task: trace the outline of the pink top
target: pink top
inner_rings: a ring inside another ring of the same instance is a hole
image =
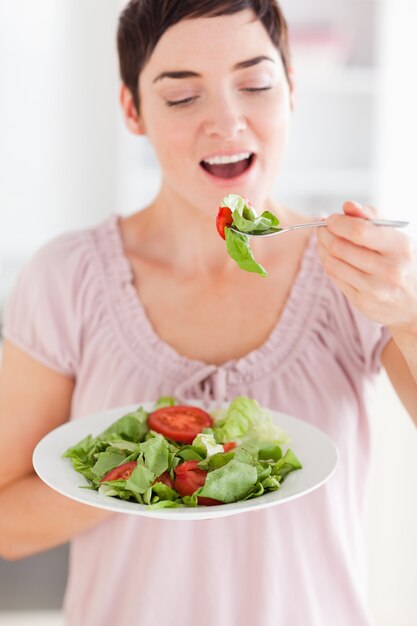
[[[139,300],[128,260],[124,254],[117,216],[113,216],[95,228],[62,235],[42,248],[23,270],[7,304],[4,336],[51,369],[76,378],[71,420],[109,408],[152,400],[169,393],[185,400],[192,397],[231,401],[239,393],[255,398],[263,405],[303,419],[325,431],[340,449],[340,466],[327,485],[298,500],[257,512],[208,521],[160,521],[119,513],[93,530],[75,538],[71,544],[69,580],[64,604],[69,626],[255,626],[368,626],[372,623],[367,606],[366,569],[361,517],[369,453],[369,429],[364,396],[380,366],[380,354],[389,337],[388,331],[357,313],[323,273],[313,235],[303,257],[301,267],[278,324],[261,347],[220,367],[183,357],[157,336]]]

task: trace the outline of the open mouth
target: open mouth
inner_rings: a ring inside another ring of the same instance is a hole
[[[255,157],[254,153],[241,153],[236,155],[224,156],[217,156],[203,160],[200,163],[201,167],[210,174],[219,178],[226,179],[234,178],[242,174],[250,168]]]

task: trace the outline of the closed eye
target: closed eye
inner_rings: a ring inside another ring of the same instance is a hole
[[[197,100],[198,96],[193,96],[178,100],[165,100],[165,104],[169,107],[182,106],[189,104]]]
[[[266,91],[271,89],[273,87],[269,86],[265,86],[267,87],[251,87],[243,88],[242,91],[251,93],[258,92]]]

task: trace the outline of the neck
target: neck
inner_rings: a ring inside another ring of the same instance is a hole
[[[225,242],[218,235],[215,224],[217,207],[213,207],[213,214],[209,215],[188,203],[165,185],[163,185],[156,199],[145,209],[133,215],[125,220],[125,244],[132,253],[136,253],[150,261],[170,268],[185,275],[195,275],[226,274],[233,273],[237,267],[235,263],[226,252]],[[267,240],[261,241],[251,241],[252,249],[261,262],[270,247]],[[266,205],[268,209],[275,210],[269,201]],[[283,215],[280,209],[280,220]]]

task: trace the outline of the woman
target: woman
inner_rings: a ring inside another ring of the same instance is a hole
[[[383,363],[410,415],[417,420],[417,307],[416,244],[401,232],[375,227],[366,220],[374,212],[349,201],[316,235],[303,231],[274,243],[256,240],[255,258],[269,269],[268,280],[243,272],[228,257],[213,223],[220,200],[230,191],[250,198],[257,209],[273,208],[284,226],[303,221],[304,216],[286,207],[272,204],[268,196],[284,152],[291,115],[293,88],[284,18],[273,0],[256,1],[208,0],[200,3],[133,0],[121,15],[118,40],[122,79],[121,105],[129,131],[149,136],[162,170],[162,186],[155,200],[143,210],[126,218],[111,217],[94,229],[63,235],[41,249],[24,269],[9,300],[5,320],[5,340],[1,382],[0,461],[0,509],[9,513],[0,520],[0,555],[14,560],[72,540],[69,581],[64,605],[70,626],[195,625],[365,626],[371,623],[366,603],[365,571],[360,518],[368,455],[368,423],[364,397],[369,383]],[[33,473],[30,454],[39,439],[58,424],[109,408],[166,396],[230,400],[241,392],[264,405],[300,417],[326,431],[340,448],[340,469],[327,485],[300,500],[259,512],[210,521],[179,523],[112,514],[75,503],[50,490]]]

